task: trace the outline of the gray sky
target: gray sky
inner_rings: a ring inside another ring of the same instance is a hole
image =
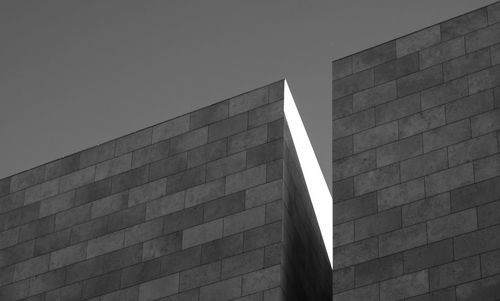
[[[331,61],[494,2],[490,0],[374,0],[242,1],[194,1],[188,0],[142,1],[47,1],[1,0],[0,9],[0,178],[16,173],[227,98],[283,78],[287,78],[327,181],[331,183]]]

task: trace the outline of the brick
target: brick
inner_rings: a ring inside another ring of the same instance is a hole
[[[264,225],[265,221],[265,208],[262,206],[250,209],[228,216],[224,218],[224,229],[223,233],[225,237],[233,234]]]
[[[346,268],[333,271],[332,275],[333,281],[332,289],[334,294],[350,289],[354,288],[354,267],[350,267]],[[378,286],[377,288],[377,297],[378,295]],[[352,290],[349,292],[353,292]]]
[[[188,168],[190,168],[210,161],[222,158],[226,156],[227,150],[227,139],[223,139],[202,146],[188,151]]]
[[[353,55],[352,58],[353,71],[358,72],[381,64],[392,60],[396,58],[396,42],[392,41],[369,49]]]
[[[494,66],[472,74],[468,75],[469,91],[470,95],[478,92],[484,90],[497,86],[500,82],[500,68],[499,64]],[[497,31],[500,32],[500,30]]]
[[[50,180],[78,170],[80,166],[80,155],[81,154],[77,153],[49,163],[46,165],[45,172],[45,181]]]
[[[468,163],[455,167],[426,176],[425,180],[426,186],[426,195],[432,195],[436,194],[457,188],[474,182],[473,168],[472,163]]]
[[[246,168],[246,152],[242,152],[211,162],[207,164],[206,179],[208,181],[231,174],[235,173],[242,170]]]
[[[233,154],[231,153],[236,153],[241,151],[267,142],[267,125],[263,125],[249,130],[233,136],[228,138],[228,153]]]
[[[98,257],[88,260],[79,262],[71,265],[66,268],[66,283],[68,284],[83,280],[89,278],[96,276],[102,273],[102,266],[103,264],[102,257]]]
[[[200,253],[201,247],[195,247],[184,250],[165,256],[161,258],[161,274],[170,274],[195,267],[196,266],[200,265]]]
[[[404,139],[402,139],[393,143],[378,147],[376,151],[377,155],[377,166],[379,167],[416,156],[422,154],[422,139],[420,135],[414,136]]]
[[[450,166],[453,166],[464,163],[496,153],[497,149],[497,136],[493,133],[486,135],[482,136],[448,147],[448,152],[449,162]]]
[[[201,109],[193,112],[190,115],[190,129],[195,129],[226,118],[228,117],[229,109],[228,101],[224,101]]]
[[[150,180],[154,180],[174,174],[184,170],[187,168],[187,164],[188,158],[187,153],[184,152],[162,160],[155,162],[150,165]]]
[[[490,203],[479,207],[477,210],[478,210],[478,224],[480,228],[486,227],[500,223],[500,202],[496,202]]]
[[[124,244],[124,231],[117,231],[88,241],[87,254],[87,258],[90,258],[123,248]]]
[[[398,276],[403,274],[403,259],[401,254],[397,254],[377,259],[360,264],[355,267],[355,281],[357,286],[362,286],[376,282],[382,281],[391,278]]]
[[[186,190],[185,205],[186,207],[190,207],[204,203],[223,196],[224,194],[224,179],[219,179],[214,181],[204,184],[193,187]]]
[[[176,193],[159,198],[148,202],[146,206],[146,220],[149,220],[158,217],[170,214],[184,209],[185,207],[185,191],[181,191]]]
[[[437,86],[421,92],[421,104],[423,110],[450,102],[457,99],[462,98],[468,95],[468,83],[466,77],[462,77],[445,83],[441,85]]]
[[[9,178],[0,179],[0,197],[9,194],[10,190],[11,180],[10,176]]]
[[[439,218],[432,220],[427,222],[428,232],[428,241],[435,241],[473,231],[477,229],[477,217],[475,209],[471,209],[463,211]]]
[[[348,178],[341,181],[334,182],[332,185],[333,198],[333,202],[335,203],[346,200],[353,197],[354,195],[353,180],[352,176],[351,178]]]
[[[243,295],[279,286],[281,278],[280,277],[280,265],[276,265],[268,268],[252,272],[243,276],[242,279],[242,293]]]
[[[245,208],[250,208],[258,206],[280,199],[282,196],[282,192],[283,184],[282,180],[279,180],[260,185],[250,189],[246,190],[244,200],[245,198]]]
[[[29,259],[29,258],[33,257],[34,253],[34,241],[29,241],[29,242],[18,244],[8,248],[0,250],[0,266],[3,270],[7,266],[11,265],[14,263]],[[40,254],[35,254],[38,255]]]
[[[268,103],[268,87],[262,87],[234,97],[229,100],[229,116],[233,116],[250,110]]]
[[[101,301],[133,301],[137,300],[139,291],[139,289],[136,285],[135,287],[128,288],[123,290],[116,291],[102,296],[100,298]]]
[[[65,277],[65,273],[64,269],[58,269],[60,270],[53,271],[43,274],[37,276],[29,280],[29,295],[34,295],[60,287],[64,286]]]
[[[265,208],[265,223],[268,223],[280,220],[284,219],[283,218],[284,212],[283,214],[284,209],[283,205],[283,201],[280,200],[266,205]]]
[[[333,250],[333,269],[335,270],[374,259],[374,258],[378,257],[378,240],[375,236],[374,238],[367,239],[343,246],[338,247]]]
[[[248,119],[248,127],[254,127],[268,123],[279,119],[284,117],[283,110],[283,101],[277,101],[272,103],[255,109],[249,112]]]
[[[430,289],[433,290],[443,288],[450,286],[459,284],[480,278],[480,264],[479,257],[471,257],[429,269],[429,277]]]
[[[374,68],[374,81],[376,85],[393,80],[397,79],[401,77],[419,71],[419,58],[418,53],[413,53],[415,54],[408,55],[386,63],[381,65]]]
[[[132,162],[131,166],[134,168],[165,158],[169,156],[170,142],[169,140],[165,140],[145,147],[134,151],[132,154]]]
[[[187,114],[171,120],[170,120],[154,126],[152,129],[152,143],[155,143],[159,141],[168,139],[177,136],[186,132],[189,130],[190,115]]]
[[[375,284],[373,285],[361,287],[341,293],[333,296],[333,301],[379,301],[379,284]]]
[[[0,213],[4,213],[18,208],[23,206],[24,204],[25,190],[22,190],[17,192],[11,193],[2,197],[0,197]]]
[[[16,209],[6,213],[1,216],[0,221],[0,232],[20,225],[26,223],[30,222],[36,219],[39,215],[39,202],[31,204]]]
[[[244,231],[244,241],[243,250],[246,251],[261,247],[275,243],[281,241],[282,237],[282,223],[283,222],[279,221],[274,223],[265,225],[248,231]]]
[[[336,120],[333,121],[333,138],[336,139],[344,137],[356,133],[374,126],[375,124],[375,118],[373,109],[369,109],[349,116],[347,117]]]
[[[409,273],[413,272],[434,266],[446,263],[453,261],[453,244],[451,239],[448,239],[433,243],[413,249],[404,252],[404,272]]]
[[[269,85],[268,86],[269,92],[268,90],[269,95],[268,97],[270,103],[275,101],[280,100],[284,98],[284,80],[279,80],[281,81],[278,81]]]
[[[201,262],[206,263],[216,261],[233,255],[240,254],[243,250],[243,236],[240,232],[239,234],[224,237],[213,241],[203,245],[201,249]]]
[[[127,246],[135,244],[139,242],[145,241],[155,237],[161,236],[162,232],[163,223],[162,219],[155,219],[150,221],[125,229],[124,240],[124,245]]]
[[[245,209],[245,197],[243,191],[238,193],[232,194],[218,199],[210,202],[206,203],[204,207],[204,221],[208,221],[222,217],[242,211]]]
[[[164,236],[143,243],[143,251],[142,256],[143,261],[149,260],[155,258],[173,253],[181,249],[182,236],[180,232],[175,233]]]
[[[457,259],[481,253],[495,249],[500,248],[500,225],[490,227],[474,232],[465,234],[454,239],[454,244],[455,258]]]
[[[500,44],[496,44],[498,45],[495,45],[490,48],[491,62],[492,65],[496,65],[500,63]]]
[[[373,86],[373,70],[367,70],[357,73],[353,74],[333,82],[333,100],[362,90]]]
[[[342,224],[336,225],[333,228],[333,246],[334,248],[340,246],[345,245],[354,241],[354,223],[352,220],[351,222],[347,222]]]
[[[447,61],[456,57],[461,56],[465,54],[465,45],[463,36],[458,38],[453,39],[423,50],[420,53],[420,68],[424,69],[437,64]]]
[[[106,179],[91,183],[76,189],[74,193],[74,205],[82,205],[110,195],[112,190],[112,178],[108,178]]]
[[[266,125],[268,129],[267,134],[267,139],[268,141],[272,141],[276,139],[283,138],[284,132],[284,117],[280,119],[276,120]]]
[[[331,120],[335,120],[346,116],[352,114],[353,108],[353,97],[354,96],[350,95],[334,100],[332,103],[332,115],[333,119]]]
[[[333,161],[335,161],[344,158],[353,154],[353,138],[352,136],[348,136],[333,141],[332,146],[333,151],[332,153],[332,157]]]
[[[20,228],[15,228],[2,232],[0,232],[0,249],[3,249],[17,244],[18,243],[19,233]]]
[[[49,255],[43,255],[41,256],[35,257],[17,264],[15,265],[15,269],[13,277],[13,281],[17,281],[47,272],[49,268]]]
[[[157,299],[161,297],[167,296],[175,294],[179,291],[179,274],[174,274],[153,280],[140,284],[139,289],[139,296],[138,301],[149,301]]]
[[[50,301],[66,300],[70,301],[79,300],[81,299],[82,284],[81,283],[77,283],[77,284],[70,285],[48,292],[45,297],[45,300]],[[104,299],[107,300],[112,300],[110,299]]]
[[[208,135],[208,127],[204,127],[180,135],[175,137],[171,138],[170,143],[170,153],[175,154],[189,150],[200,146],[207,143]]]
[[[406,116],[411,115],[420,111],[420,93],[409,95],[387,103],[377,106],[375,110],[375,114],[376,124],[380,124],[399,119]]]
[[[65,211],[57,213],[55,223],[55,229],[58,230],[84,222],[90,219],[90,214],[91,204],[87,204],[77,207],[75,207]]]
[[[203,206],[195,206],[197,207],[188,208],[184,210],[170,214],[164,220],[163,233],[166,234],[175,232],[179,230],[185,229],[202,223],[203,219]]]
[[[380,104],[385,103],[396,98],[396,81],[390,81],[390,82],[364,90],[353,95],[353,111],[356,112],[361,111],[366,109]]]
[[[222,237],[223,229],[223,219],[219,219],[190,228],[184,230],[183,233],[182,245],[182,249],[184,249],[201,244],[217,239]]]
[[[107,231],[110,232],[125,228],[141,223],[145,221],[145,205],[141,205],[130,208],[114,213],[107,217]]]
[[[270,142],[266,144],[261,145],[248,150],[247,153],[247,160],[246,164],[248,168],[252,167],[283,158],[284,151],[283,150],[284,144],[283,139],[279,139]]]
[[[111,179],[112,183],[112,188],[111,193],[115,193],[129,189],[136,186],[142,185],[148,181],[149,172],[149,168],[147,165],[140,167],[115,176]]]
[[[441,126],[445,124],[445,110],[444,106],[441,106],[424,111],[417,114],[406,117],[399,120],[398,128],[399,130],[399,138],[403,138],[411,136],[434,128]]]
[[[467,52],[472,52],[482,48],[496,44],[500,42],[500,24],[496,24],[491,26],[484,28],[468,34],[465,36],[466,48]]]
[[[221,262],[213,263],[196,267],[189,270],[182,271],[180,274],[179,288],[181,291],[201,286],[218,281],[220,279],[221,267]]]
[[[21,254],[33,254],[38,255],[46,253],[55,250],[63,248],[69,245],[70,241],[70,229],[65,230],[53,233],[36,239],[36,245],[34,240],[23,245],[18,245],[21,251],[17,251]]]
[[[353,147],[355,153],[385,144],[394,141],[398,139],[398,123],[395,121],[390,123],[384,124],[364,131],[356,134],[353,137]]]
[[[140,262],[142,258],[142,244],[137,244],[132,246],[123,248],[113,252],[108,253],[102,256],[96,257],[97,258],[101,258],[103,263],[103,272],[107,272],[116,270],[120,269],[136,264]],[[160,264],[157,261],[156,264]]]
[[[500,109],[496,109],[479,115],[472,118],[471,119],[472,136],[475,137],[481,135],[500,129]]]
[[[45,165],[43,165],[32,169],[12,176],[10,182],[10,191],[13,192],[26,188],[30,186],[38,184],[43,182],[45,178]]]
[[[361,195],[366,193],[384,188],[399,183],[399,164],[392,164],[394,165],[389,165],[354,177],[354,187],[355,195]]]
[[[375,150],[372,150],[364,152],[333,162],[333,180],[336,181],[371,170],[376,168],[376,163]]]
[[[265,165],[262,165],[252,168],[230,175],[226,177],[226,194],[229,194],[261,184],[265,183],[266,173]]]
[[[120,138],[116,140],[115,156],[119,156],[132,151],[143,147],[147,145],[151,144],[152,138],[152,128],[149,128],[142,130]]]
[[[412,181],[407,182],[394,186],[381,190],[377,192],[378,206],[379,211],[388,209],[410,203],[423,198],[425,196],[424,185],[424,179],[417,179]]]
[[[69,265],[76,262],[84,260],[86,256],[87,242],[85,242],[78,244],[74,245],[55,251],[50,254],[50,265],[49,263],[50,270],[52,270],[65,266]]]
[[[375,193],[371,193],[366,195],[345,201],[338,203],[334,204],[333,211],[333,220],[334,224],[338,224],[354,219],[377,212],[377,198]]]
[[[222,260],[221,277],[223,279],[230,278],[239,275],[255,271],[263,268],[264,262],[264,249],[259,249],[254,251],[243,253],[242,254],[226,258]]]
[[[107,221],[105,216],[101,218],[95,219],[72,227],[71,230],[70,241],[72,244],[75,243],[80,242],[103,235],[108,232],[107,227]]]
[[[224,301],[232,299],[241,296],[241,277],[234,278],[208,285],[200,288],[200,301]]]
[[[494,103],[493,94],[491,90],[485,92],[473,95],[468,97],[446,105],[446,113],[447,121],[450,122],[475,115],[493,109]]]
[[[456,37],[461,36],[478,29],[487,26],[487,18],[485,9],[480,9],[452,19],[441,24],[441,34],[442,40],[447,40]]]
[[[332,62],[332,79],[335,80],[346,76],[352,74],[353,70],[352,56],[336,60]]]
[[[466,75],[480,70],[490,66],[490,53],[488,49],[484,49],[476,52],[470,53],[464,56],[454,59],[443,64],[443,68],[444,80],[446,81]]]
[[[265,247],[264,260],[264,266],[267,267],[281,263],[281,261],[283,250],[282,244],[277,244]]]
[[[403,219],[403,223],[405,226],[414,224],[445,215],[450,213],[450,201],[449,194],[445,193],[409,204],[403,207],[402,212]]]
[[[166,179],[161,179],[151,182],[147,183],[138,187],[131,189],[129,193],[128,204],[129,207],[132,206],[150,201],[151,200],[159,198],[165,194]]]
[[[418,224],[416,225],[397,230],[390,233],[384,234],[379,237],[379,256],[384,256],[392,254],[417,247],[427,243],[427,239],[426,228],[425,224]]]
[[[476,181],[482,181],[500,175],[500,153],[492,156],[481,159],[474,162],[474,175]]]
[[[94,166],[92,166],[69,174],[60,178],[59,182],[60,188],[60,192],[63,192],[69,190],[91,183],[94,179],[96,171]]]
[[[500,21],[500,5],[496,3],[493,4],[487,7],[487,11],[489,24],[493,24],[499,21]]]
[[[411,34],[398,39],[396,41],[397,56],[400,57],[406,55],[410,53],[415,52],[428,47],[434,44],[439,43],[441,39],[440,32],[440,28],[439,24],[434,26],[430,27]]]
[[[167,179],[166,193],[169,194],[195,186],[202,184],[205,180],[205,166],[200,166],[198,167],[192,168],[174,175],[169,176]]]
[[[414,93],[437,85],[443,83],[442,67],[441,65],[437,65],[409,75],[408,75],[398,79],[397,82],[398,97],[400,97]]]
[[[55,218],[56,217],[52,216],[47,217],[35,220],[27,224],[25,224],[19,228],[19,240],[20,242],[33,239],[50,233],[54,231]],[[18,228],[13,229],[9,230],[0,234],[0,249],[3,244],[3,234],[10,232]],[[8,243],[11,239],[6,239]]]
[[[456,292],[457,300],[483,300],[485,301],[490,300],[494,300],[499,296],[500,292],[500,276],[495,276],[483,279],[482,279],[461,285],[456,287]]]
[[[114,158],[115,142],[114,140],[109,142],[98,145],[89,149],[85,150],[80,153],[80,168],[84,168],[98,163]]]
[[[424,152],[428,152],[445,146],[459,142],[470,138],[471,127],[468,119],[460,121],[423,133],[423,138]]]
[[[500,178],[494,178],[489,180],[472,185],[461,188],[451,192],[451,200],[452,210],[455,211],[461,210],[494,201],[500,197]]]
[[[416,272],[416,273],[404,275],[397,278],[391,279],[380,283],[380,296],[381,300],[397,300],[418,295],[429,291],[428,274],[427,270]]]
[[[397,208],[392,209],[384,211],[373,215],[358,219],[355,222],[354,228],[355,230],[355,240],[361,240],[366,238],[384,233],[401,228],[401,209]]]
[[[96,181],[127,171],[131,169],[132,154],[125,154],[125,155],[106,161],[101,163],[96,166],[96,173],[95,177]]]
[[[401,162],[400,166],[401,176],[401,180],[405,181],[423,176],[444,169],[448,167],[447,160],[447,153],[446,149],[442,149],[427,153],[417,157],[409,159],[405,161]]]
[[[500,272],[500,250],[496,250],[481,255],[481,272],[483,277],[486,276],[490,276],[496,274]]]
[[[208,128],[208,141],[212,142],[219,139],[233,135],[246,130],[248,121],[248,114],[240,114],[224,120],[211,124]]]
[[[103,198],[93,202],[91,206],[91,217],[92,219],[113,213],[119,210],[126,208],[128,203],[128,192],[123,192]]]

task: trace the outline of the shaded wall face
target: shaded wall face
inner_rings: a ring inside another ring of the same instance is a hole
[[[500,137],[500,4],[497,3],[342,59],[333,62],[333,157],[334,233],[333,278],[334,300],[497,300],[500,294],[500,157],[498,144]]]
[[[283,148],[283,83],[279,82],[47,164],[0,181],[0,300],[19,300],[25,298],[32,300],[141,300],[257,300],[272,301],[281,299],[282,194]]]

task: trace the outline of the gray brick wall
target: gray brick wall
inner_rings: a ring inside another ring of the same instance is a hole
[[[86,300],[101,301],[124,300],[130,301],[167,300],[199,301],[250,300],[272,301],[283,300],[284,275],[289,266],[284,259],[286,229],[284,219],[285,184],[283,179],[284,155],[283,80],[213,105],[4,179],[0,180],[0,300]],[[293,263],[298,255],[302,263],[315,260],[315,253],[324,253],[324,249],[311,249],[306,255],[295,252],[288,254]],[[296,203],[310,204],[306,194],[303,198],[293,197]],[[303,222],[315,216],[303,215]],[[321,275],[313,270],[309,276]]]
[[[500,22],[500,3],[496,3],[372,48],[333,62],[333,194],[334,202],[333,301],[387,300],[498,300],[500,296],[500,187],[499,149],[500,129]]]

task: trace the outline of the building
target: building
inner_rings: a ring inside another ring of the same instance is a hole
[[[500,3],[493,4],[333,62],[333,191],[334,207],[333,300],[413,300],[498,300],[500,296],[500,158],[499,150],[500,110]]]

